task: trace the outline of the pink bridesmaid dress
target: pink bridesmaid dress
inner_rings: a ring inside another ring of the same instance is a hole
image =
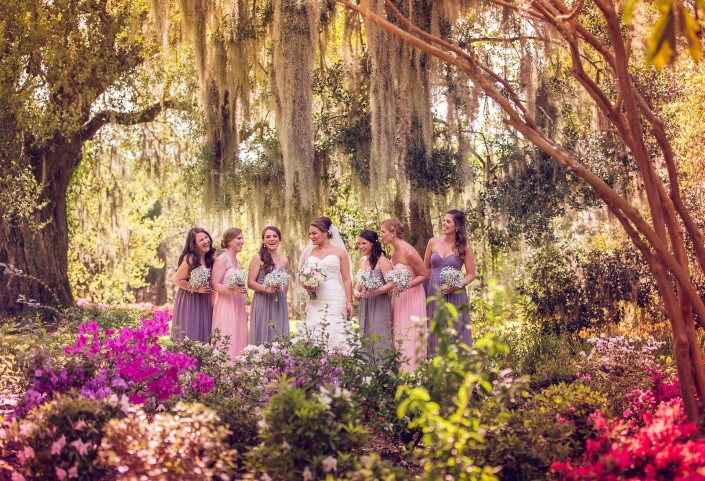
[[[229,354],[231,359],[239,356],[248,343],[247,314],[246,315],[245,296],[240,294],[224,294],[218,293],[213,310],[213,316],[212,329],[218,328],[223,336],[227,335],[231,336],[229,350]],[[223,277],[219,282],[226,283],[225,279],[235,270],[231,267],[226,270]],[[237,264],[237,268],[241,268],[239,263],[236,259]]]
[[[398,294],[393,294],[392,306],[393,310],[393,322],[394,344],[400,348],[404,358],[407,358],[402,367],[405,371],[414,371],[419,363],[426,358],[426,296],[423,283],[415,287],[410,288]],[[404,269],[410,272],[413,279],[416,275],[411,267],[403,264],[395,264],[394,269]]]

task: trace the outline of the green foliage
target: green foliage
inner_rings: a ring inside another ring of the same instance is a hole
[[[444,301],[442,297],[438,299],[438,310],[431,323],[430,331],[439,335],[439,355],[435,357],[422,374],[424,387],[400,386],[397,392],[399,418],[410,417],[409,427],[421,429],[424,449],[419,456],[427,479],[488,480],[496,479],[496,467],[483,464],[479,452],[485,448],[485,433],[490,426],[502,423],[509,417],[511,407],[521,399],[527,382],[524,378],[515,379],[510,370],[503,370],[492,360],[509,349],[491,336],[478,340],[474,348],[458,344],[440,325],[451,325],[458,315],[454,306]]]
[[[527,274],[521,289],[531,302],[529,309],[532,316],[546,330],[561,333],[575,333],[586,327],[618,324],[623,318],[627,302],[652,313],[656,317],[656,286],[641,256],[633,247],[627,246],[611,251],[595,250],[584,252],[565,246],[548,245],[536,252],[528,263]]]
[[[502,469],[498,473],[499,479],[509,481],[528,481],[545,479],[553,460],[561,461],[581,454],[584,449],[587,438],[594,433],[588,417],[596,411],[606,406],[606,397],[579,383],[569,384],[562,383],[550,387],[535,396],[517,409],[513,410],[506,422],[492,427],[486,433],[486,448],[480,454],[487,465],[501,465]]]
[[[207,481],[216,478],[224,479],[233,473],[234,459],[235,453],[229,449],[225,441],[229,433],[226,427],[222,426],[219,418],[214,412],[198,404],[190,404],[179,403],[171,413],[157,413],[151,421],[143,411],[134,411],[122,420],[114,419],[105,426],[105,434],[99,453],[99,461],[121,473],[121,480],[136,481],[143,479],[162,481],[184,478]]]
[[[291,387],[286,379],[282,379],[275,394],[270,398],[268,406],[264,409],[260,435],[261,443],[250,452],[248,459],[250,468],[260,475],[266,475],[274,481],[281,481],[293,479],[326,479],[327,473],[339,475],[355,468],[351,453],[363,447],[366,437],[366,432],[359,423],[360,414],[351,399],[349,392],[338,387],[322,387],[319,392],[307,393],[304,389]]]
[[[214,396],[204,399],[205,406],[214,411],[220,420],[220,423],[230,431],[222,440],[223,444],[229,449],[232,456],[233,465],[237,472],[243,472],[245,468],[246,453],[259,443],[259,439],[256,412],[250,404],[238,398],[218,398]],[[216,390],[221,388],[216,382]]]
[[[32,410],[26,417],[13,420],[3,434],[3,440],[8,448],[17,453],[19,462],[17,469],[27,479],[45,480],[50,481],[69,478],[87,481],[98,479],[111,479],[109,466],[98,460],[98,449],[109,421],[119,422],[124,416],[122,409],[127,401],[119,402],[116,395],[106,401],[94,401],[72,395],[58,397]]]
[[[541,332],[535,329],[526,329],[521,333],[521,337],[512,345],[511,354],[508,358],[511,365],[516,366],[517,371],[530,376],[530,386],[532,390],[539,390],[555,384],[575,381],[577,373],[576,360],[580,351],[585,346],[581,343],[574,343],[572,339],[566,336],[560,336],[553,333]]]

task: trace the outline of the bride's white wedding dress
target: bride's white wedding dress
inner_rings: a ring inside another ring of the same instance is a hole
[[[340,260],[337,256],[330,254],[321,259],[313,255],[308,257],[306,264],[317,264],[325,275],[325,279],[316,290],[316,299],[307,301],[306,308],[305,331],[315,339],[327,340],[328,349],[349,349],[353,333],[353,325],[347,320],[346,303],[346,296],[341,277],[341,265]]]

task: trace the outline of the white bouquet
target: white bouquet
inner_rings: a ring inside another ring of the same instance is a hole
[[[366,290],[370,291],[378,289],[383,286],[383,283],[379,276],[375,275],[373,270],[360,270],[357,272],[356,279],[357,283],[361,285]]]
[[[277,292],[275,292],[275,300],[277,303],[279,298],[278,296],[279,290],[284,289],[288,284],[291,278],[291,276],[285,271],[281,269],[276,269],[266,275],[263,282],[263,286],[273,286],[277,288]]]
[[[398,292],[404,291],[408,286],[412,279],[411,274],[405,269],[392,269],[386,274],[384,278],[386,282],[393,282],[397,288]]]
[[[192,270],[189,276],[189,288],[191,292],[195,291],[200,288],[208,284],[211,276],[211,270],[204,266],[199,266]]]
[[[232,289],[238,287],[242,287],[242,288],[246,287],[246,281],[247,277],[243,269],[236,269],[226,277],[226,283],[228,288]],[[246,299],[247,297],[247,293],[245,293]]]
[[[315,290],[324,280],[326,276],[317,264],[307,264],[297,272],[297,281],[303,286],[307,288],[312,288]],[[317,297],[315,291],[309,293],[310,300],[315,300]]]
[[[445,286],[459,288],[463,287],[464,276],[461,271],[450,266],[445,266],[441,271],[439,278],[444,287]]]

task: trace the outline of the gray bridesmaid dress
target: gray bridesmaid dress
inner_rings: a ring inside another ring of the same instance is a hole
[[[459,316],[457,320],[454,324],[455,329],[458,334],[459,340],[469,346],[472,346],[472,333],[470,323],[470,308],[466,289],[461,289],[447,295],[442,294],[446,302],[453,304],[458,310]],[[439,253],[433,252],[431,258],[431,273],[428,292],[430,296],[436,296],[440,291],[442,284],[440,280],[440,274],[443,268],[449,266],[461,271],[464,262],[456,254],[452,253],[443,258]],[[428,355],[432,356],[437,353],[438,341],[438,336],[430,333],[428,339]],[[437,307],[436,301],[428,302],[427,309],[427,313],[429,321],[429,326]]]
[[[186,338],[204,343],[208,343],[212,325],[213,303],[213,293],[193,293],[178,287],[174,302],[174,307],[172,323],[172,337],[177,341],[182,341]]]
[[[377,357],[384,351],[392,348],[392,310],[391,299],[388,294],[383,294],[372,297],[360,299],[358,311],[359,321],[361,329],[362,337],[367,340],[367,353],[370,359],[373,363],[377,361]],[[375,267],[372,272],[384,285],[385,283],[381,270]]]
[[[288,337],[290,333],[289,326],[289,320],[286,295],[284,289],[280,289],[277,301],[274,293],[256,292],[254,293],[250,311],[249,344],[259,344],[274,341],[276,337],[281,336]],[[261,267],[256,280],[258,284],[263,284],[266,273]],[[284,270],[283,266],[277,269]]]

